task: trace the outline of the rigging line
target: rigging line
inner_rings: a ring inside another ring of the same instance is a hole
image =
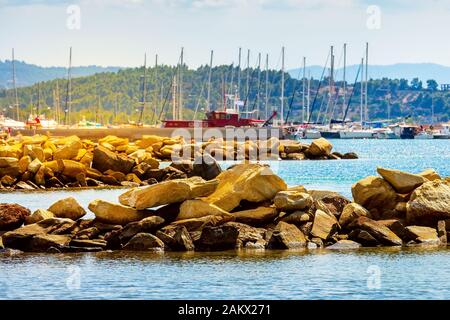
[[[254,75],[257,70],[258,61],[257,63],[256,61],[255,67],[252,71],[250,77],[249,89],[247,93],[246,98],[245,97],[243,108],[245,108],[249,99],[251,89],[250,91],[250,89],[252,86],[254,78]]]
[[[330,53],[329,51],[327,57],[322,73],[321,78],[320,78],[318,86],[317,91],[313,100],[313,103],[311,107],[310,112],[307,123],[309,123],[311,119],[313,111],[314,111],[314,106],[318,96],[321,86],[321,85],[324,75],[328,61],[330,57]]]
[[[335,110],[339,99],[339,90],[336,90],[335,97],[334,95],[332,110],[330,119],[329,123],[330,125],[333,118]],[[341,53],[341,57],[340,57],[338,66],[342,65],[341,64],[341,59],[343,56],[343,51],[345,50],[342,50]],[[342,80],[341,86],[343,90],[344,87],[344,82]],[[337,76],[338,71],[336,70],[335,77],[336,80]]]
[[[353,98],[354,93],[356,90],[357,82],[359,75],[359,74],[361,70],[361,65],[360,65],[357,72],[354,83],[352,90],[352,91],[348,100],[346,109],[342,120],[342,124],[345,124],[345,119],[347,115],[351,102],[352,96]]]
[[[292,95],[290,100],[287,114],[285,118],[285,122],[286,124],[288,120],[291,112],[292,106],[295,96],[297,88],[297,82],[299,81],[302,68],[299,68],[299,70],[297,78],[294,80],[298,80],[296,81],[294,81],[294,86]]]
[[[327,119],[327,117],[329,113],[329,108],[331,104],[331,115],[330,119],[333,118],[333,117],[335,106],[336,105],[334,97],[337,96],[336,94],[333,96],[330,91],[330,96],[328,101],[327,104],[325,113],[323,114],[322,123],[325,123]],[[339,69],[342,59],[343,55],[343,51],[342,49],[340,56],[339,61],[337,65],[337,68],[334,68],[334,72],[332,76],[334,78],[332,79],[337,79],[338,71],[338,67]],[[338,93],[338,90],[336,90],[336,93]],[[333,81],[334,83],[336,82],[334,81]]]
[[[158,119],[158,121],[161,121],[161,118],[164,110],[167,103],[168,98],[172,92],[172,85],[175,78],[177,74],[181,60],[181,54],[177,63],[177,67],[174,67],[173,74],[171,78],[171,83],[169,84],[169,88],[165,97],[160,113]]]
[[[208,81],[208,73],[205,73],[203,79],[202,84],[201,91],[198,98],[194,114],[193,119],[194,120],[195,120],[202,98],[204,98],[203,95],[204,90]]]
[[[272,77],[269,82],[269,86],[268,99],[267,99],[269,104],[270,98],[274,89],[274,87],[273,85],[275,80],[275,76],[272,76]],[[275,69],[269,70],[269,76],[271,71],[279,69],[281,62],[282,53],[281,50],[278,57],[277,64],[275,65]]]

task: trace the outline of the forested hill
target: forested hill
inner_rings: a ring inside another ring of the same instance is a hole
[[[74,124],[84,117],[88,120],[106,123],[135,121],[139,118],[137,110],[141,104],[143,83],[143,68],[122,69],[116,72],[104,72],[89,76],[74,78],[72,82],[72,107],[71,119]],[[370,81],[368,85],[369,95],[369,119],[403,118],[407,117],[426,123],[434,110],[435,121],[448,121],[450,113],[450,92],[439,91],[437,83],[431,80],[424,83],[416,79],[410,82],[404,79],[383,79]],[[159,66],[157,71],[153,68],[147,69],[146,106],[144,113],[144,122],[148,124],[153,121],[171,117],[172,103],[172,80],[178,68],[167,66]],[[18,89],[19,100],[22,120],[28,116],[32,110],[36,111],[39,90],[40,92],[40,112],[52,117],[58,100],[63,111],[67,94],[67,80],[63,78]],[[182,97],[184,108],[184,119],[192,119],[197,108],[197,119],[201,119],[206,105],[207,83],[209,69],[206,65],[194,70],[183,67],[183,78]],[[261,110],[261,118],[265,117],[265,71],[251,70],[241,70],[240,98],[246,100],[249,111],[257,109]],[[217,66],[212,69],[211,102],[212,109],[223,107],[223,90],[236,93],[237,87],[238,70],[229,66]],[[311,120],[327,120],[333,112],[335,118],[342,114],[343,104],[341,95],[337,96],[337,105],[328,104],[328,87],[326,78],[317,96],[318,80],[311,81],[311,105],[315,99],[313,114]],[[290,120],[300,120],[302,103],[302,81],[294,79],[286,72],[285,77],[285,112],[292,107]],[[268,72],[269,84],[267,92],[269,97],[268,112],[280,109],[281,79],[281,72],[276,69]],[[2,89],[0,93],[0,111],[14,118],[14,91]],[[348,117],[355,120],[359,119],[360,84],[357,84],[351,102]],[[352,83],[348,83],[347,100],[352,89]],[[247,73],[250,92],[246,95]],[[340,87],[343,83],[337,82],[335,87]],[[318,119],[318,109],[322,116]],[[296,87],[294,98],[291,102]]]
[[[16,80],[17,86],[22,87],[32,85],[38,82],[52,80],[58,78],[62,78],[67,76],[67,68],[63,67],[43,67],[19,61],[15,61],[16,75]],[[74,77],[87,76],[102,72],[115,72],[121,69],[120,67],[110,67],[90,66],[72,67],[72,73]],[[12,63],[9,59],[5,61],[0,61],[0,88],[12,88]]]

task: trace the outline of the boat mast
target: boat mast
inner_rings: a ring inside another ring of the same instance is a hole
[[[303,70],[302,89],[302,123],[306,122],[305,121],[305,104],[306,96],[305,98],[306,90],[306,82],[305,71],[306,61],[306,57],[303,57]]]
[[[265,74],[265,119],[269,118],[268,117],[268,92],[269,74],[268,66],[269,64],[269,56],[270,55],[266,54]]]
[[[348,44],[344,43],[343,52],[343,100],[342,111],[342,115],[343,117],[345,112],[346,94],[346,88],[347,90],[346,83],[346,51],[347,45]]]
[[[311,78],[310,69],[308,72],[307,90],[307,106],[306,113],[307,117],[305,117],[309,120],[307,120],[309,123],[310,113],[310,94]]]
[[[68,78],[67,87],[66,97],[65,108],[65,123],[66,125],[70,125],[71,107],[71,98],[72,100],[71,93],[71,76],[72,56],[72,47],[70,47],[69,58]]]
[[[159,87],[158,70],[158,54],[156,54],[155,57],[155,80],[154,99],[154,111],[153,116],[155,116],[157,112],[157,110],[159,103],[159,96],[158,91]],[[153,121],[152,122],[153,124]]]
[[[369,120],[368,107],[368,65],[369,45],[367,41],[366,43],[366,51],[365,64],[366,62],[365,69],[365,120],[367,121]]]
[[[209,71],[208,78],[207,98],[206,112],[209,112],[210,110],[210,101],[211,83],[212,70],[213,58],[213,50],[211,50],[210,57]]]
[[[144,67],[143,74],[143,81],[142,100],[142,104],[140,108],[140,112],[137,125],[142,125],[143,123],[143,115],[145,107],[146,101],[147,89],[147,85],[146,81],[147,77],[146,56],[146,52],[144,55],[144,62],[143,69]]]
[[[37,88],[38,92],[37,103],[36,112],[36,116],[39,117],[40,110],[41,94],[40,83],[39,81],[37,85],[39,87]]]
[[[285,60],[285,48],[283,45],[282,50],[282,63],[281,86],[281,105],[280,114],[281,124],[283,124],[284,114],[284,85],[285,79],[284,74],[285,64],[284,66]]]
[[[15,60],[14,47],[12,50],[12,64],[13,82],[13,86],[15,98],[16,116],[16,120],[19,121],[20,121],[19,105],[17,88],[16,83],[16,75],[15,64]]]
[[[364,75],[363,77],[364,71],[364,58],[362,58],[361,61],[361,76],[360,81],[361,88],[360,97],[360,116],[361,128],[363,124],[363,110],[364,100],[363,96],[364,92]]]
[[[261,53],[259,53],[258,56],[258,72],[257,85],[258,91],[257,89],[256,102],[256,107],[258,118],[260,117],[260,87],[261,69]]]
[[[238,76],[237,83],[237,87],[238,97],[240,97],[240,93],[241,75],[241,53],[242,49],[243,48],[239,47],[238,64],[238,73],[237,78]]]
[[[55,96],[56,106],[55,104],[56,111],[55,116],[57,124],[61,123],[60,122],[60,97],[59,86],[59,82],[60,81],[56,80],[56,89]]]
[[[327,109],[323,119],[324,119],[324,123],[328,112],[328,107],[333,103],[332,98],[333,100],[334,86],[334,46],[331,46],[330,59],[330,70],[329,89],[329,98],[327,106]],[[333,112],[331,112],[331,118],[333,118]]]
[[[183,119],[183,73],[184,61],[183,63],[184,57],[184,49],[182,46],[181,51],[180,63],[179,74],[179,102],[178,115],[178,119],[181,120]]]
[[[247,54],[247,69],[246,74],[247,72],[246,79],[246,100],[249,96],[249,92],[250,72],[250,49],[248,49]],[[248,103],[246,103],[246,108],[245,113],[246,111],[246,117],[248,117]]]
[[[176,97],[177,95],[177,78],[176,74],[173,78],[172,89],[172,118],[173,120],[177,120],[177,109],[176,111],[177,105]]]

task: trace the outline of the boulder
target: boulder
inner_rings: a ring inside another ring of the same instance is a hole
[[[127,157],[115,153],[109,150],[103,146],[99,146],[94,149],[92,167],[102,172],[104,172],[110,169],[114,171],[123,172],[121,173],[127,174],[131,171],[135,164],[134,160]]]
[[[341,158],[344,159],[358,159],[358,155],[354,152],[349,152],[344,154],[343,154]]]
[[[312,218],[310,214],[306,212],[302,211],[295,211],[291,213],[288,213],[280,214],[280,221],[285,221],[283,222],[294,224],[298,226],[299,225],[312,220]]]
[[[247,242],[255,243],[264,241],[263,237],[266,230],[251,227],[244,224],[233,222],[229,222],[223,225],[215,227],[205,227],[202,232],[199,242],[200,248],[204,250],[225,250],[229,249],[242,248],[246,246]]]
[[[436,226],[437,221],[448,219],[450,218],[450,184],[441,179],[424,183],[413,192],[407,204],[407,211],[406,215],[408,224],[414,224],[430,226]]]
[[[19,161],[17,158],[13,157],[0,157],[0,168],[12,167],[16,167],[19,165]]]
[[[224,210],[212,204],[206,202],[202,200],[185,200],[180,206],[179,213],[176,220],[182,220],[212,215],[229,216],[230,214]]]
[[[361,216],[366,216],[370,218],[370,212],[360,205],[356,203],[348,203],[344,208],[339,218],[339,223],[342,228],[344,228],[349,224],[355,219]]]
[[[119,204],[112,203],[99,199],[97,199],[89,203],[88,207],[95,215],[97,220],[103,223],[115,225],[125,225],[129,223],[141,220],[149,216],[151,212],[143,210],[139,210]]]
[[[269,167],[259,164],[244,163],[236,165],[221,173],[217,178],[219,182],[216,190],[210,195],[201,199],[207,202],[213,204],[226,211],[230,211],[237,207],[243,199],[252,202],[260,202],[271,199],[279,192],[287,189],[286,183],[280,178],[273,173]]]
[[[407,226],[406,228],[407,232],[407,236],[408,240],[411,240],[421,244],[433,245],[437,245],[441,244],[441,242],[438,236],[436,229],[428,227],[418,226]]]
[[[39,252],[43,252],[47,251],[51,247],[57,248],[61,248],[68,245],[71,241],[71,237],[67,235],[40,234],[31,238],[28,243],[28,247],[26,251]]]
[[[389,169],[378,167],[377,172],[387,181],[392,185],[396,192],[401,193],[409,193],[422,184],[428,180],[421,175],[413,174],[409,173],[398,170],[393,169]]]
[[[418,175],[423,177],[430,181],[437,180],[441,180],[441,176],[433,169],[426,169],[418,174]]]
[[[375,247],[380,245],[379,241],[369,233],[365,230],[355,229],[350,232],[348,236],[350,240],[356,241],[358,243],[365,247]]]
[[[203,154],[202,156],[195,158],[193,165],[192,175],[201,177],[206,180],[215,179],[222,171],[221,167],[217,162],[211,155],[207,154]]]
[[[64,168],[62,172],[62,174],[66,176],[71,178],[75,178],[81,174],[86,174],[87,171],[86,168],[82,163],[71,160],[62,160]]]
[[[231,215],[227,216],[209,215],[211,216],[206,216],[198,218],[187,219],[183,220],[178,220],[170,224],[170,226],[184,226],[190,232],[196,231],[200,231],[204,228],[208,226],[217,226],[233,220],[235,218]]]
[[[395,207],[396,203],[397,195],[395,191],[389,183],[382,178],[374,176],[368,176],[352,185],[352,194],[355,202],[360,205],[369,210],[373,208],[382,207],[385,209],[391,209]]]
[[[387,227],[380,223],[367,217],[362,216],[354,220],[350,225],[350,227],[357,228],[367,231],[370,234],[379,242],[384,245],[391,246],[395,246],[402,245],[402,240],[394,233]]]
[[[167,226],[157,231],[156,236],[164,242],[165,247],[173,251],[193,251],[195,248],[193,240],[186,227],[182,226]]]
[[[273,200],[276,207],[281,210],[302,210],[307,209],[311,207],[313,203],[313,199],[308,193],[293,191],[285,190],[287,191],[281,191],[277,193]]]
[[[307,243],[305,235],[295,225],[280,221],[277,225],[273,231],[272,235],[268,243],[268,247],[274,249],[291,249],[302,248],[306,247]]]
[[[75,221],[79,219],[84,216],[86,212],[73,197],[69,197],[57,201],[50,206],[47,210],[53,213],[56,217],[61,218],[67,218],[71,219]]]
[[[83,146],[80,140],[73,140],[54,151],[53,156],[53,160],[64,159],[69,160],[75,158],[78,154],[79,151]]]
[[[26,225],[36,223],[42,220],[48,219],[50,218],[54,218],[55,216],[53,213],[47,210],[43,209],[38,209],[35,211],[29,216],[25,219],[25,223]]]
[[[166,181],[143,188],[136,188],[128,191],[120,196],[119,200],[121,204],[140,209],[150,208],[162,205],[181,202],[198,197],[205,196],[212,193],[216,188],[218,184],[217,180],[206,181],[199,177],[193,177],[186,179],[181,179]]]
[[[327,214],[327,213],[321,210],[316,210],[315,214],[312,228],[311,232],[311,236],[319,238],[323,240],[326,240],[338,229],[339,225],[337,220],[334,215]]]
[[[408,233],[405,227],[405,225],[404,221],[397,219],[388,219],[384,220],[378,220],[377,222],[387,227],[398,236],[403,240],[406,241],[410,240],[407,236]]]
[[[107,242],[103,240],[99,239],[92,240],[72,239],[69,244],[69,246],[79,248],[95,248],[106,249],[107,246]]]
[[[13,230],[20,227],[24,222],[26,218],[31,214],[30,210],[21,206],[17,204],[0,203],[0,231],[6,231]]]
[[[278,215],[276,208],[272,207],[258,207],[258,208],[240,211],[229,213],[234,217],[236,222],[247,224],[251,226],[260,226],[265,225],[273,221]]]
[[[326,249],[335,250],[350,250],[359,249],[361,246],[361,244],[357,242],[350,240],[340,240],[330,246],[326,247]]]
[[[338,193],[333,191],[323,190],[309,190],[308,192],[312,197],[316,204],[319,201],[334,215],[337,217],[341,214],[343,209],[347,204],[351,202],[350,200]]]
[[[440,220],[439,222],[438,220],[437,228],[438,236],[440,240],[441,244],[447,245],[447,230],[446,232],[447,226],[447,222],[444,220]]]
[[[324,138],[321,138],[313,140],[309,148],[308,149],[308,153],[316,157],[329,155],[330,154],[332,149],[332,145],[329,141]]]
[[[160,239],[153,235],[148,233],[139,233],[132,237],[128,242],[123,248],[124,250],[137,251],[164,251],[164,243]]]
[[[165,222],[164,219],[158,216],[150,216],[139,221],[128,223],[121,231],[119,237],[121,241],[132,238],[135,235],[139,233],[153,233]]]

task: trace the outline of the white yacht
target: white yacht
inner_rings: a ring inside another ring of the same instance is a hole
[[[375,138],[375,133],[373,130],[363,129],[349,129],[347,130],[343,130],[339,131],[340,139],[370,139]]]
[[[25,124],[24,122],[17,121],[0,115],[0,129],[5,129],[9,128],[14,129],[24,129],[26,125]]]
[[[416,136],[415,134],[414,139],[422,139],[420,140],[429,139],[433,139],[433,134],[429,132],[423,131],[419,132]]]
[[[442,129],[438,132],[440,133],[435,133],[433,136],[434,139],[450,139],[450,124],[442,124]]]

